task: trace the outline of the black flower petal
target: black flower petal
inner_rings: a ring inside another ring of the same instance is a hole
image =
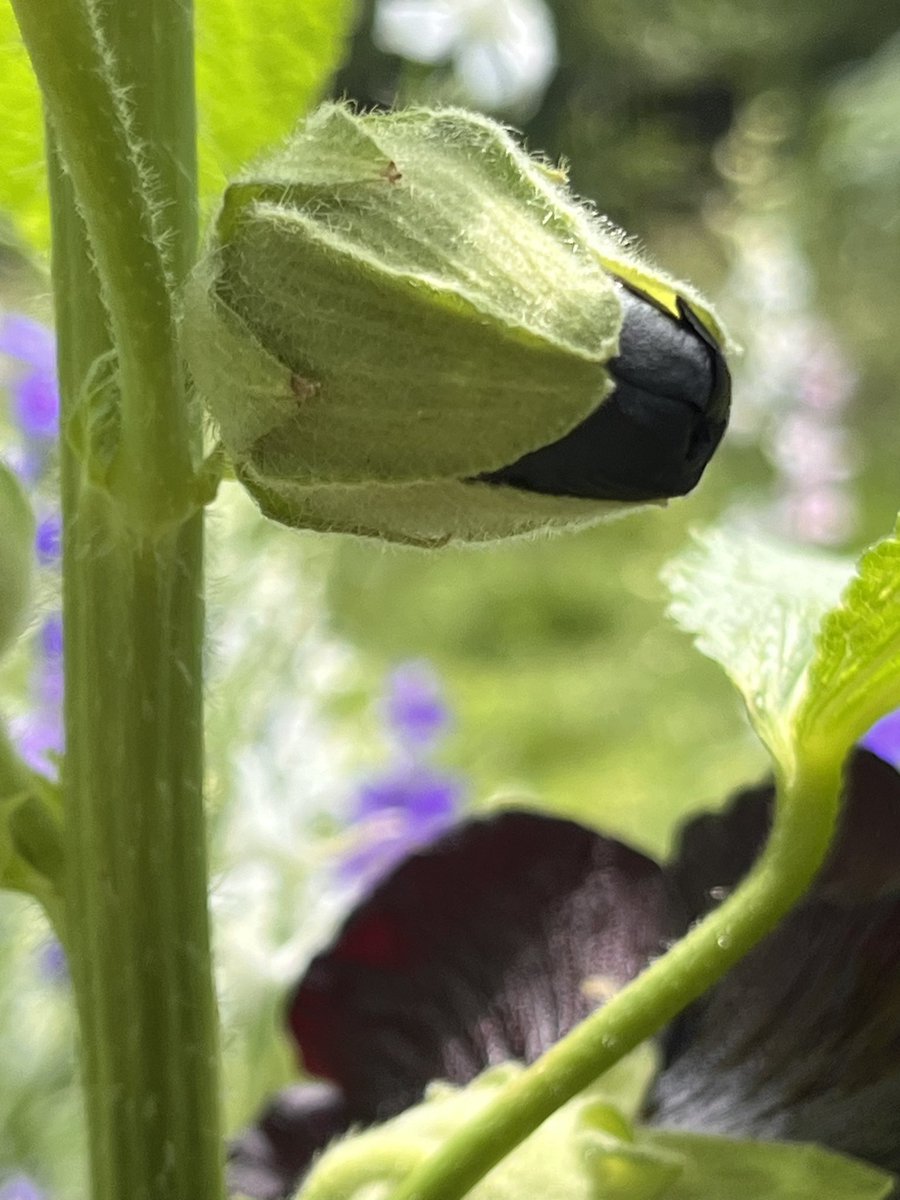
[[[618,288],[624,309],[618,356],[608,364],[616,388],[593,413],[560,440],[525,455],[510,465],[478,477],[482,480],[551,495],[630,501],[662,499],[686,494],[695,487],[725,432],[730,408],[730,375],[719,345],[685,301],[678,300],[680,316],[677,320],[643,296],[622,285]]]
[[[232,1142],[228,1152],[227,1176],[229,1192],[252,1197],[256,1200],[277,1200],[292,1193],[299,1178],[317,1152],[349,1128],[350,1122],[346,1104],[339,1088],[325,1083],[295,1085],[280,1092],[259,1116],[256,1123]]]
[[[900,1170],[900,775],[869,753],[857,752],[850,765],[841,833],[834,853],[809,898],[715,988],[674,1023],[667,1037],[666,1062],[649,1102],[648,1115],[658,1125],[763,1138],[817,1142],[891,1170]],[[696,916],[736,882],[765,838],[772,801],[771,788],[743,794],[721,818],[704,817],[687,828],[672,874]]]
[[[313,960],[290,1002],[289,1021],[307,1070],[341,1085],[356,1116],[383,1120],[417,1101],[431,1078],[467,1083],[488,1065],[511,1059],[531,1061],[595,1007],[602,994],[633,978],[670,932],[659,867],[638,853],[571,822],[528,813],[510,812],[465,825],[401,865],[350,917],[329,949]]]
[[[403,863],[352,913],[329,948],[313,960],[290,1001],[288,1018],[306,1070],[337,1085],[346,1122],[366,1123],[389,1118],[419,1100],[427,1083],[436,1077],[466,1084],[490,1064],[511,1059],[532,1061],[645,965],[674,932],[660,868],[637,852],[569,821],[512,811],[462,826]],[[334,1132],[327,1121],[320,1141],[309,1127],[305,1091],[298,1106],[289,1096],[265,1114],[260,1127],[243,1135],[232,1147],[231,1186],[263,1200],[288,1194],[312,1156]],[[288,1160],[286,1125],[294,1129],[297,1143]]]

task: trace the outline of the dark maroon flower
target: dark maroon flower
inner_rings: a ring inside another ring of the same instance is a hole
[[[434,1077],[464,1085],[491,1064],[510,1058],[531,1062],[725,896],[746,872],[766,838],[774,792],[766,786],[740,794],[726,810],[688,823],[674,859],[667,867],[573,822],[515,811],[464,824],[401,864],[352,912],[330,947],[313,960],[290,1000],[288,1018],[305,1070],[328,1082],[296,1086],[274,1098],[257,1123],[231,1144],[229,1182],[232,1190],[265,1200],[291,1195],[315,1153],[346,1128],[387,1119],[417,1101]],[[714,989],[663,1033],[664,1067],[649,1098],[645,1119],[652,1123],[743,1136],[813,1141],[895,1171],[900,1168],[900,779],[890,766],[862,750],[850,762],[841,832],[828,864],[808,899]]]

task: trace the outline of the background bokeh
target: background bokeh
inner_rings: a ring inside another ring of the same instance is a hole
[[[630,232],[660,264],[709,292],[738,344],[732,431],[694,496],[578,535],[424,554],[288,532],[266,524],[232,485],[225,485],[210,517],[209,788],[229,1128],[235,1128],[293,1069],[277,1020],[287,984],[348,903],[355,884],[341,864],[385,835],[386,824],[363,820],[362,785],[393,771],[402,749],[379,701],[397,664],[427,661],[450,715],[448,732],[430,752],[431,769],[448,772],[461,808],[482,810],[513,801],[570,814],[662,855],[684,813],[716,804],[766,767],[729,686],[665,619],[660,569],[690,534],[722,514],[792,539],[851,551],[889,530],[897,511],[900,352],[900,21],[881,1],[793,0],[366,0],[359,8],[332,91],[367,106],[436,101],[477,106],[523,129],[532,148],[568,161],[573,187]],[[0,1200],[81,1197],[80,1131],[66,970],[38,911],[23,899],[0,894]],[[1,702],[22,736],[59,737],[43,686],[59,650],[46,641],[58,607],[58,573],[50,553],[41,571],[38,614],[0,676]],[[9,234],[0,262],[1,311],[49,320],[47,275]],[[0,357],[10,402],[0,413],[4,455],[27,474],[30,434],[16,405],[23,363]],[[42,518],[52,517],[53,450],[46,440],[32,487]],[[303,58],[305,41],[299,36],[278,54]],[[395,806],[416,808],[416,788],[406,787]],[[241,124],[252,147],[252,107]],[[308,6],[327,22],[329,5]]]

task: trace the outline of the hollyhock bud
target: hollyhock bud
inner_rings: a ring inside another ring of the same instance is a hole
[[[31,595],[33,557],[34,517],[21,485],[13,473],[0,460],[0,655],[20,632]]]
[[[620,234],[571,198],[561,173],[528,156],[502,127],[478,115],[452,109],[357,115],[344,106],[328,105],[305,122],[286,146],[229,187],[186,297],[185,346],[193,374],[241,480],[268,516],[292,526],[369,535],[421,545],[482,540],[595,521],[632,505],[682,494],[695,485],[725,430],[730,382],[714,317],[691,293],[642,264]]]

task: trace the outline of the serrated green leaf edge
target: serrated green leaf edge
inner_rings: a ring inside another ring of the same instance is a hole
[[[796,548],[754,535],[727,524],[694,535],[694,543],[665,568],[663,576],[672,597],[668,612],[683,629],[695,635],[697,649],[720,664],[743,697],[752,724],[778,763],[789,767],[794,756],[793,714],[806,689],[806,670],[815,650],[816,631],[827,612],[837,603],[852,569],[852,562],[810,550]]]
[[[798,736],[808,742],[833,744],[838,741],[849,746],[885,714],[900,705],[900,519],[892,535],[872,545],[863,554],[838,606],[824,617],[816,643],[816,652],[808,667],[806,692],[795,718]]]

